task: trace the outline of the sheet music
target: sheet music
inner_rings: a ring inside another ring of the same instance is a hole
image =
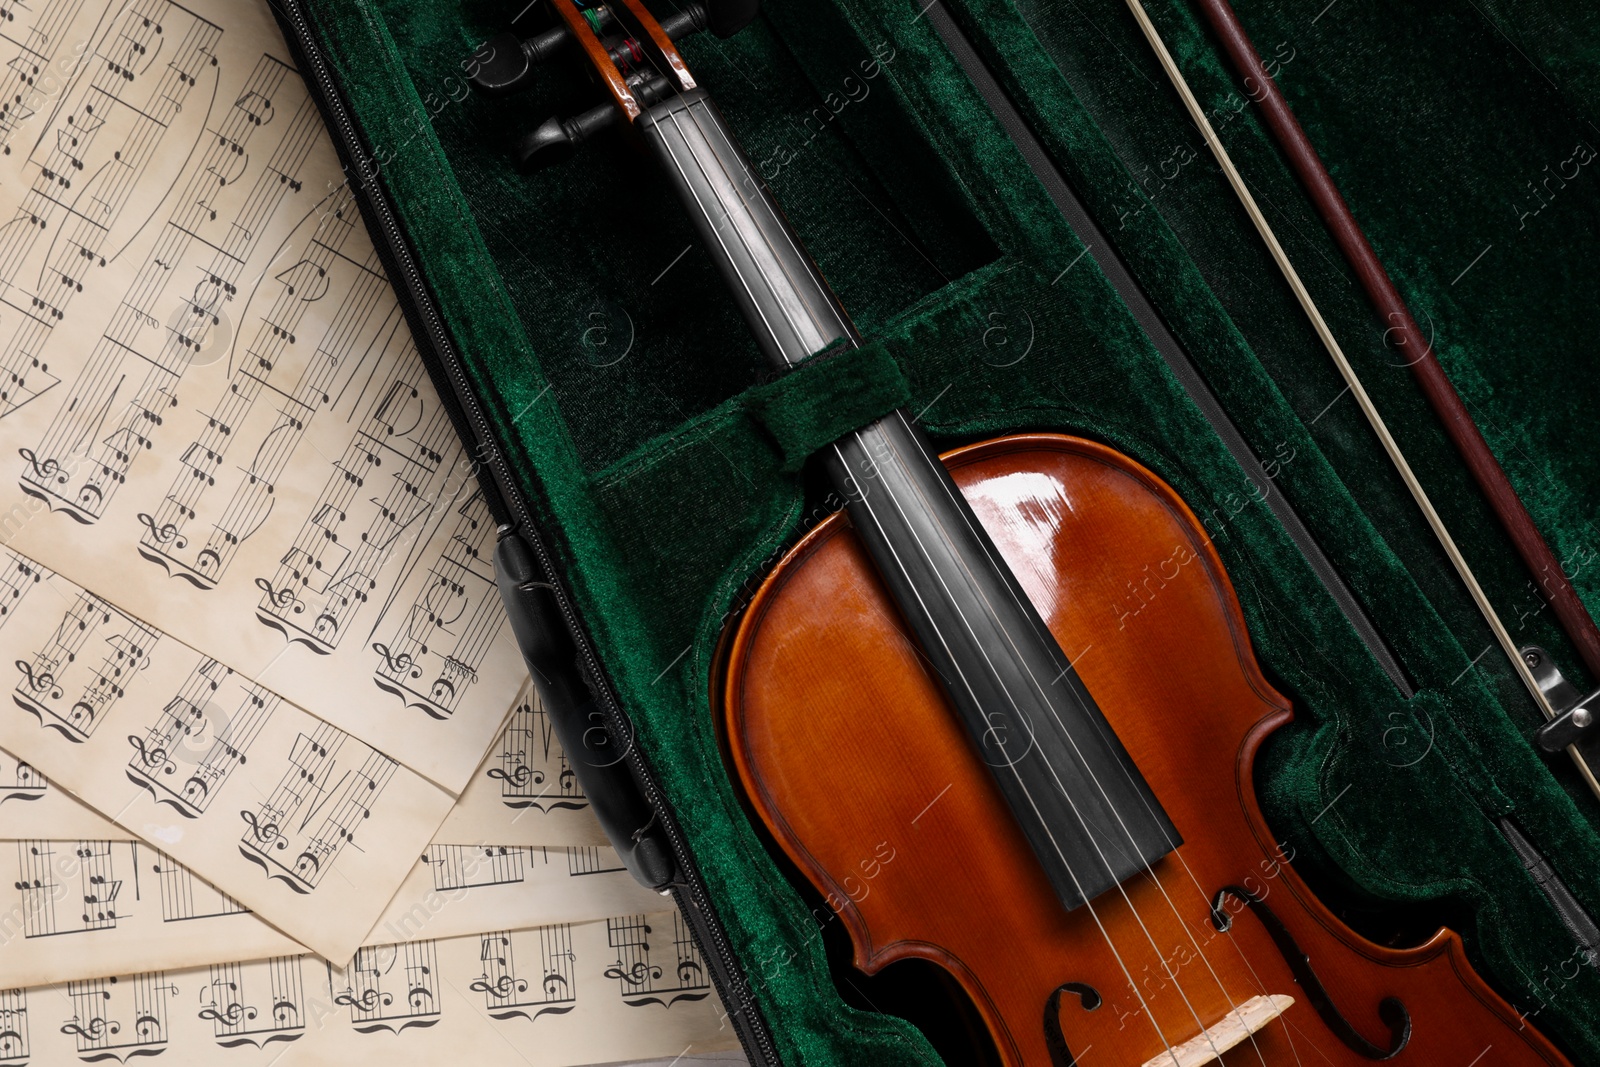
[[[682,1057],[736,1046],[700,957],[677,914],[659,913],[361,949],[345,968],[297,954],[182,970],[157,971],[0,992],[0,1063],[50,1067],[160,1055],[163,1063],[208,1067],[221,1059],[245,1067],[352,1064],[381,1060],[396,1067],[432,1067],[439,1063],[570,1065],[656,1057]]]
[[[603,845],[608,842],[530,684],[526,682],[506,726],[434,837],[443,841],[493,841],[511,845]],[[0,837],[15,838],[130,840],[136,835],[102,817],[59,787],[51,787],[41,773],[0,749]],[[4,640],[0,636],[0,662],[4,661]]]
[[[0,54],[0,194],[0,405],[0,654],[13,700],[0,713],[0,745],[106,816],[172,855],[319,953],[348,958],[494,741],[525,673],[496,600],[490,564],[493,524],[408,334],[319,119],[264,4],[211,0],[44,0],[7,7]]]
[[[245,960],[305,951],[302,946],[251,914],[242,903],[217,890],[161,852],[139,842],[34,839],[0,843],[0,942],[0,986],[16,987],[92,979],[109,970],[166,969],[212,962],[219,952]]]
[[[525,682],[505,727],[435,837],[442,841],[492,841],[508,845],[603,845],[608,843],[530,681]]]
[[[0,987],[8,988],[92,978],[107,970],[176,969],[216,962],[219,952],[237,962],[305,952],[305,948],[168,855],[140,842],[35,839],[0,842]],[[362,943],[369,945],[476,934],[488,929],[521,929],[554,922],[593,921],[625,911],[658,909],[662,899],[635,883],[611,848],[589,847],[571,849],[432,843]]]
[[[0,456],[0,543],[75,582],[145,627],[127,641],[168,634],[455,794],[469,782],[525,675],[492,585],[493,522],[409,335],[322,124],[264,3],[215,0],[42,0],[8,6],[0,49],[0,141]]]
[[[438,843],[431,844],[398,895],[368,937],[368,941],[397,940],[426,936],[438,938],[479,932],[490,927],[515,929],[555,921],[582,921],[630,910],[653,910],[661,906],[662,897],[638,884],[626,870],[615,850],[607,846],[558,847]]]
[[[449,793],[222,663],[150,627],[58,574],[43,572],[35,589],[0,622],[0,663],[11,662],[0,683],[10,689],[9,709],[0,714],[0,745],[145,841],[159,847],[311,949],[334,959],[347,960],[426,847],[454,801]],[[16,555],[0,548],[0,572]]]
[[[0,830],[6,837],[50,837],[66,839],[126,839],[132,836],[57,786],[52,785],[45,776],[24,761],[0,749]]]

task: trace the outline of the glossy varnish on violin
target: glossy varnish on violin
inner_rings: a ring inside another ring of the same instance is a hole
[[[1062,906],[897,613],[844,515],[834,516],[799,543],[761,587],[730,644],[721,708],[736,770],[755,809],[788,855],[840,913],[853,938],[857,966],[871,973],[900,958],[921,957],[946,968],[971,996],[1008,1064],[1127,1067],[1179,1061],[1166,1050],[1227,1023],[1231,1011],[1258,995],[1288,994],[1295,1004],[1222,1058],[1226,1064],[1358,1064],[1380,1059],[1429,1067],[1567,1062],[1470,969],[1457,936],[1445,929],[1414,950],[1390,950],[1362,940],[1327,911],[1296,876],[1260,813],[1252,781],[1253,757],[1267,734],[1291,720],[1288,703],[1261,678],[1231,586],[1199,523],[1172,490],[1127,457],[1085,440],[1036,434],[988,442],[945,457],[957,482],[1182,836],[1181,846],[1117,888],[1069,912]]]

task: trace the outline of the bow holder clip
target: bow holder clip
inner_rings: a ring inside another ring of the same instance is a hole
[[[1521,649],[1521,654],[1529,667],[1536,683],[1557,715],[1538,729],[1534,735],[1540,748],[1548,752],[1558,752],[1570,746],[1578,746],[1585,756],[1600,755],[1589,751],[1591,747],[1600,748],[1600,732],[1595,729],[1596,720],[1600,718],[1600,689],[1584,696],[1577,687],[1567,680],[1553,662],[1548,652],[1539,647],[1530,645]]]

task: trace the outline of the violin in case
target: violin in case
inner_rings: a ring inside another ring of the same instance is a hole
[[[279,0],[274,5],[498,523],[498,584],[540,695],[605,828],[638,880],[676,899],[751,1064],[1454,1064],[1600,1063],[1600,743],[1589,733],[1600,670],[1600,544],[1592,321],[1600,234],[1600,14],[1571,0],[1315,0],[766,0]]]

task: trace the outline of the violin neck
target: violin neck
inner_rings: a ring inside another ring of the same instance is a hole
[[[982,757],[1063,902],[1069,909],[1103,893],[1178,846],[1179,835],[929,443],[902,410],[846,436],[821,453],[832,480],[847,500],[852,524]],[[860,336],[704,91],[697,88],[655,105],[635,123],[653,148],[765,355],[778,368],[791,368],[841,339],[859,346]]]
[[[776,368],[789,369],[844,337],[859,346],[859,335],[728,128],[718,108],[702,88],[667,97],[635,122],[657,155],[765,356]]]

